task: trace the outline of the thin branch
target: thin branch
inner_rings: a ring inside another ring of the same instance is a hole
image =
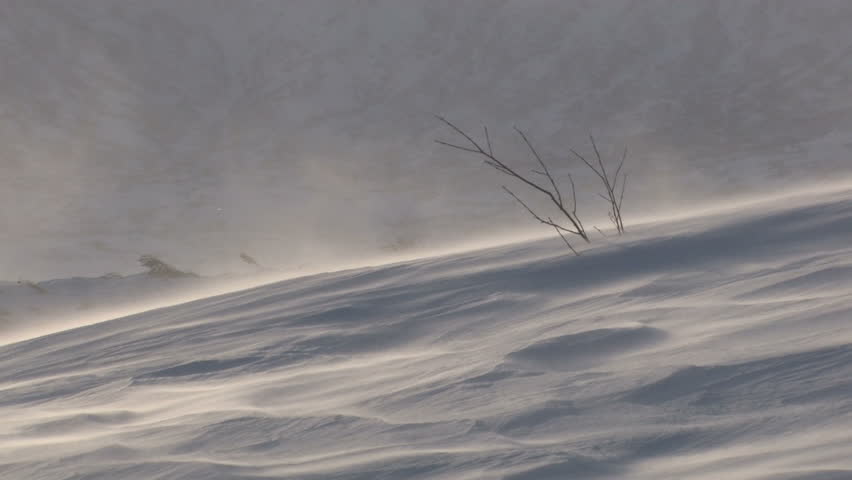
[[[544,171],[544,174],[549,180],[553,189],[557,196],[558,204],[563,205],[562,195],[554,179],[550,173],[548,168],[529,140],[525,133],[516,126],[513,128],[522,138],[524,142],[528,147]]]
[[[621,177],[623,178],[621,190],[619,199],[617,203],[618,216],[619,224],[619,229],[620,227],[619,233],[624,233],[624,227],[621,208],[623,202],[624,194],[625,189],[627,181],[627,177],[626,173]]]
[[[455,125],[444,118],[436,115],[436,117],[446,124],[450,126],[454,131],[458,132],[473,145],[473,149],[438,140],[435,140],[437,143],[471,153],[476,153],[484,156],[488,159],[485,163],[507,175],[514,177],[522,181],[531,187],[549,196],[556,202],[555,198],[551,192],[545,188],[531,181],[519,174],[507,165],[483,149],[481,145]]]
[[[515,194],[511,190],[504,186],[502,186],[503,190],[507,192],[511,196],[525,209],[529,212],[528,213],[541,223],[551,226],[559,231],[563,231],[569,233],[580,235],[580,232],[568,229],[554,222],[550,217],[546,220],[541,217],[537,214],[524,202]]]
[[[512,172],[504,165],[495,162],[491,160],[485,159],[487,160],[482,161],[487,165],[505,174],[510,176],[514,176]]]
[[[443,145],[456,149],[468,152],[475,153],[481,153],[481,151],[476,149],[471,149],[471,148],[458,145],[439,140],[434,140],[434,142]]]
[[[487,126],[483,126],[483,128],[485,136],[488,149],[489,156],[493,156],[493,151],[490,138],[489,133]]]
[[[485,153],[476,141],[475,141],[468,135],[458,127],[453,124],[443,117],[438,115],[435,115],[438,119],[447,125],[466,139],[475,147],[476,147],[479,153]]]
[[[598,149],[595,141],[593,136],[589,135],[590,140],[599,165],[601,169],[602,176],[607,186],[611,190],[609,183],[608,176],[600,153]]]
[[[576,189],[574,181],[572,176],[569,173],[567,176],[571,186],[572,200],[572,213],[578,225],[578,229],[585,234],[585,228],[582,223],[577,213],[578,206],[577,204]]]
[[[576,194],[576,190],[575,183],[574,183],[572,175],[568,174],[567,176],[570,184],[571,185],[572,197],[572,203],[573,213],[575,213],[576,215],[577,207]]]
[[[584,157],[574,150],[573,149],[569,149],[569,151],[582,161],[603,181],[605,181],[605,179],[601,173],[589,162]]]
[[[579,218],[576,215],[577,210],[576,189],[573,179],[572,175],[568,174],[567,176],[570,184],[571,185],[572,197],[572,208],[573,208],[572,212],[578,220],[579,222]]]
[[[615,172],[614,177],[617,181],[619,174],[623,166],[626,159],[627,153],[627,148],[625,148],[619,165]]]
[[[569,249],[576,255],[574,256],[581,256],[581,254],[573,247],[565,236],[558,228],[554,227],[556,231]]]

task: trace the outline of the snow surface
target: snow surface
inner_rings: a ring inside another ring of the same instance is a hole
[[[176,479],[483,479],[544,480],[565,478],[826,480],[852,477],[852,191],[760,201],[732,209],[633,227],[626,237],[606,239],[573,258],[553,239],[290,279],[0,346],[0,478],[13,480]],[[135,287],[141,278],[95,280],[95,291],[111,282]],[[33,287],[4,285],[21,296]]]

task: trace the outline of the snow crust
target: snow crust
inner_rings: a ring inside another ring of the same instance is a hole
[[[1,346],[0,356],[0,477],[13,480],[172,479],[479,479],[542,480],[571,478],[813,480],[852,479],[852,191],[753,204],[724,212],[634,227],[625,238],[611,238],[573,258],[553,239],[298,278],[236,291]],[[95,280],[105,297],[108,282],[138,286],[139,278]],[[25,294],[27,287],[15,285],[9,298]]]

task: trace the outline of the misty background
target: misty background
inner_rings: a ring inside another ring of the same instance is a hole
[[[593,133],[608,156],[630,148],[625,219],[699,203],[843,177],[852,173],[852,3],[847,1],[519,0],[387,0],[307,1],[148,0],[140,3],[105,0],[10,0],[0,3],[0,270],[5,280],[139,271],[135,258],[147,252],[206,274],[238,268],[242,250],[269,265],[284,267],[495,237],[522,228],[541,229],[498,188],[507,181],[472,157],[434,144],[433,139],[455,139],[432,115],[441,114],[475,133],[488,123],[499,155],[514,166],[533,165],[512,134],[512,125],[525,129],[561,179],[569,170],[578,180],[583,220],[606,226],[593,177],[568,155],[568,147],[589,153],[587,134]]]

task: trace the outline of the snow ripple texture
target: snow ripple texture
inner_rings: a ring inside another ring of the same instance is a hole
[[[287,280],[0,346],[0,477],[11,480],[178,479],[494,479],[533,480],[570,478],[820,480],[852,478],[852,274],[852,196],[845,194],[761,205],[727,213],[639,227],[623,238],[571,257],[552,240]]]

